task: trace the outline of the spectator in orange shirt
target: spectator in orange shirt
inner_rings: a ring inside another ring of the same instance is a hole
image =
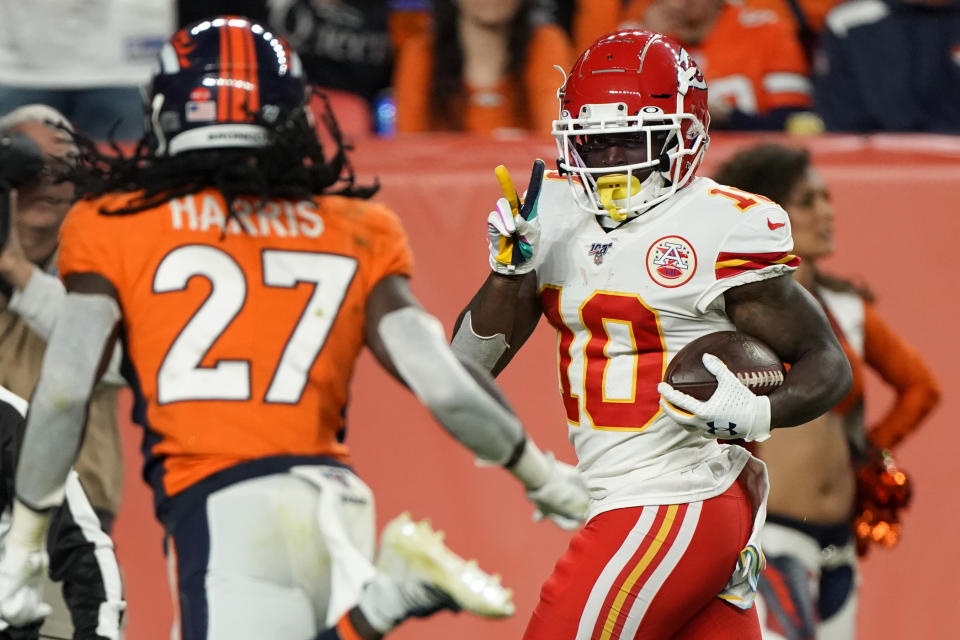
[[[809,60],[812,55],[824,26],[825,16],[840,0],[744,0],[738,4],[753,9],[767,9],[776,13],[780,21],[792,28],[797,35]],[[639,23],[647,9],[656,0],[630,0],[623,19],[627,23]]]
[[[576,51],[583,51],[604,34],[617,30],[621,19],[621,12],[625,3],[623,0],[536,0],[537,9],[545,20],[554,22],[564,28],[571,38]]]
[[[755,8],[763,8],[775,11],[785,24],[792,25],[804,47],[809,59],[813,54],[821,34],[824,30],[826,14],[842,0],[746,0],[745,5]]]
[[[810,119],[811,89],[807,64],[801,45],[791,26],[781,22],[773,11],[746,8],[719,0],[656,0],[639,16],[635,7],[644,4],[644,0],[636,0],[625,9],[624,20],[630,23],[638,22],[646,29],[667,34],[678,40],[698,63],[710,87],[711,126],[715,128],[742,130],[783,130],[793,114],[803,113]]]
[[[411,38],[399,53],[394,79],[398,132],[455,131],[488,134],[500,129],[520,129],[540,132],[549,131],[558,111],[556,92],[558,74],[552,70],[553,65],[567,66],[573,58],[570,44],[562,29],[551,23],[535,24],[530,20],[532,0],[505,0],[495,3],[484,0],[438,0],[435,7],[435,28],[431,34]]]
[[[886,324],[872,304],[872,296],[861,287],[821,272],[817,262],[833,252],[833,213],[827,189],[806,151],[767,143],[739,152],[719,168],[716,181],[777,200],[789,214],[796,253],[804,260],[793,276],[820,301],[849,359],[855,380],[847,397],[831,411],[800,428],[782,431],[763,443],[753,445],[752,453],[766,462],[770,478],[767,521],[761,539],[768,566],[760,576],[758,608],[765,639],[853,639],[855,635],[858,578],[857,551],[864,553],[871,540],[890,546],[899,538],[899,512],[910,497],[905,479],[896,482],[898,472],[888,451],[918,426],[937,403],[940,393],[936,378],[921,356]],[[869,366],[894,390],[895,400],[882,419],[868,430],[864,422],[864,375]]]

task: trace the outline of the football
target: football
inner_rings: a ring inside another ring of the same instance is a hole
[[[704,353],[711,353],[720,359],[737,378],[755,394],[766,395],[782,384],[785,372],[782,362],[770,347],[755,337],[736,331],[721,331],[704,335],[683,347],[669,363],[663,379],[674,388],[702,401],[708,400],[717,387],[716,378],[703,366],[701,358]]]

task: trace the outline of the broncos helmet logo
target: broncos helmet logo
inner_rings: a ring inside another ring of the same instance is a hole
[[[174,36],[170,41],[177,55],[179,64],[181,69],[190,68],[189,54],[197,47],[196,43],[192,41],[187,30],[180,30]]]

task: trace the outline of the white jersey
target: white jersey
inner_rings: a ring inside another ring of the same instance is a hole
[[[745,449],[690,433],[660,411],[657,387],[671,358],[687,343],[710,332],[735,329],[724,310],[723,294],[728,288],[786,274],[800,262],[793,254],[789,220],[784,210],[769,200],[699,177],[669,200],[616,229],[606,233],[594,217],[580,210],[565,179],[550,171],[545,177],[537,210],[542,223],[540,241],[534,260],[544,315],[557,330],[560,386],[569,425],[569,436],[577,453],[581,472],[593,498],[588,517],[616,508],[698,501],[718,495],[730,486],[750,457]]]

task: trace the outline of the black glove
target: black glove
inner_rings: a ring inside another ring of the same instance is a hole
[[[0,631],[0,640],[39,640],[39,631],[44,621],[39,621],[24,627],[7,627]]]

